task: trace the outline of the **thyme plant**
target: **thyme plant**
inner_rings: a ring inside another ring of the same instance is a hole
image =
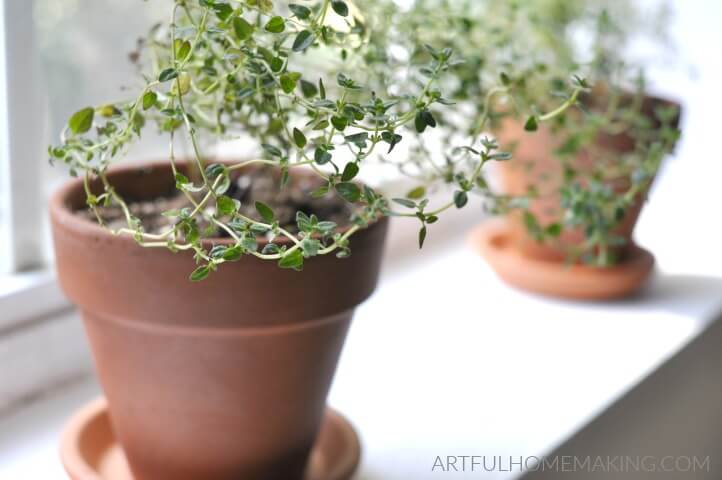
[[[553,154],[564,167],[564,180],[559,192],[559,219],[552,224],[542,225],[527,206],[539,195],[534,185],[525,197],[517,198],[495,196],[489,206],[496,214],[521,209],[528,231],[541,242],[553,242],[566,229],[582,229],[586,241],[571,256],[601,266],[613,263],[609,248],[625,243],[615,232],[632,205],[647,192],[663,158],[670,152],[679,136],[675,123],[680,113],[674,105],[658,105],[654,112],[643,111],[647,92],[642,61],[633,60],[627,48],[635,34],[645,33],[664,43],[664,12],[659,13],[660,22],[642,21],[643,14],[623,2],[588,0],[573,2],[562,0],[416,0],[410,11],[397,26],[399,35],[417,44],[421,39],[454,51],[466,60],[456,71],[448,95],[469,106],[466,116],[447,111],[437,120],[449,130],[471,136],[499,133],[505,117],[516,117],[528,132],[536,131],[544,122],[558,139],[560,146]],[[601,147],[597,139],[617,135],[626,132],[635,141],[631,151],[622,153]],[[574,160],[581,154],[588,155],[594,168],[588,171],[578,169]],[[418,161],[432,152],[419,148],[416,157]],[[425,52],[416,48],[411,58],[423,58]],[[453,136],[447,136],[447,150],[454,150]],[[653,23],[652,31],[643,31],[648,23]]]
[[[428,226],[436,222],[443,211],[466,206],[471,191],[491,196],[483,176],[483,167],[489,161],[504,161],[512,157],[491,140],[481,136],[482,127],[466,140],[463,158],[438,167],[404,198],[389,200],[377,191],[353,182],[366,160],[380,152],[390,156],[405,138],[417,139],[436,127],[440,110],[452,109],[454,97],[445,97],[441,90],[457,76],[465,61],[448,46],[434,47],[420,38],[406,37],[400,22],[404,14],[392,0],[371,1],[362,12],[348,0],[303,0],[288,4],[266,0],[174,0],[168,23],[155,26],[133,57],[147,60],[142,86],[130,100],[83,108],[71,116],[58,145],[49,149],[51,160],[66,163],[72,175],[83,177],[88,205],[103,225],[102,208],[112,205],[122,208],[126,224],[112,233],[132,236],[141,246],[193,252],[198,265],[190,279],[200,281],[225,262],[236,262],[246,255],[277,262],[280,267],[300,270],[307,258],[334,253],[341,258],[350,254],[349,239],[382,215],[409,216],[420,222],[419,245],[423,246]],[[109,179],[108,169],[152,123],[169,137],[169,156],[177,189],[186,197],[189,207],[165,212],[173,221],[163,233],[148,233]],[[258,165],[279,169],[283,189],[293,168],[310,168],[323,182],[312,196],[337,195],[354,206],[348,227],[298,212],[295,233],[280,224],[270,206],[255,202],[256,217],[242,214],[238,200],[226,195],[235,173]],[[202,153],[201,138],[230,139],[247,132],[262,146],[263,156],[234,163],[210,163]],[[439,182],[455,185],[453,196],[445,205],[432,208],[426,195],[428,185]],[[181,168],[175,152],[176,140],[183,135],[192,147],[193,175]],[[406,62],[393,61],[387,53],[394,48],[413,53]],[[574,102],[566,101],[548,115],[548,120],[561,114]],[[231,245],[212,241],[218,231],[232,239]],[[102,183],[102,193],[93,189],[93,181]],[[581,78],[576,89],[587,88]],[[324,68],[308,68],[314,61]],[[261,249],[257,237],[266,238]]]

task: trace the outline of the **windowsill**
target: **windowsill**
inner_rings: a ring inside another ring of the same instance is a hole
[[[37,402],[8,418],[0,420],[0,479],[27,479],[66,480],[67,478],[59,461],[58,440],[59,433],[67,419],[67,415],[90,398],[98,395],[99,388],[96,382],[90,376],[60,391],[42,401]]]
[[[77,314],[60,290],[54,273],[48,270],[14,275],[0,276],[0,377],[3,383],[0,389],[0,418],[36,399],[51,395],[67,384],[90,372],[89,355]]]
[[[32,323],[36,323],[45,318],[61,312],[66,311],[70,308],[70,304],[59,289],[54,271],[49,270],[8,275],[0,275],[0,310],[2,314],[0,318],[0,339],[9,333]]]

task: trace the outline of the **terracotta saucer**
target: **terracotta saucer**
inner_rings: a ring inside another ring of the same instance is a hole
[[[61,457],[65,468],[72,480],[133,480],[124,454],[113,433],[105,399],[101,398],[87,405],[77,412],[66,426],[61,439]],[[328,409],[326,413],[318,440],[312,452],[306,480],[347,480],[353,475],[360,461],[360,445],[358,437],[350,423],[338,412]]]
[[[502,279],[510,285],[529,291],[550,296],[580,300],[605,300],[624,297],[633,293],[643,286],[653,270],[655,259],[650,252],[636,245],[632,245],[625,261],[621,264],[606,268],[599,268],[576,264],[572,265],[526,257],[517,250],[509,227],[503,222],[487,222],[474,230],[470,236],[470,241]]]

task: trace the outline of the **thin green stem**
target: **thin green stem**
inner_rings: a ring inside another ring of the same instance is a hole
[[[584,89],[576,87],[573,91],[569,98],[558,107],[554,110],[538,117],[538,121],[544,122],[548,121],[562,114],[577,103],[578,96]]]

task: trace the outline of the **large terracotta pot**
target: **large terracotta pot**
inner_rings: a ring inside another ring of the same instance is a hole
[[[563,215],[561,202],[560,189],[564,181],[565,166],[554,154],[565,139],[546,124],[541,124],[535,132],[525,132],[523,122],[511,116],[503,119],[496,135],[502,146],[513,146],[514,159],[509,162],[503,162],[497,165],[502,190],[506,194],[517,196],[526,196],[532,186],[538,194],[531,201],[529,208],[541,226],[545,227],[561,220]],[[520,212],[510,214],[510,224],[519,250],[527,257],[558,262],[567,260],[570,252],[579,248],[586,238],[582,229],[565,229],[560,236],[552,242],[540,242],[529,234]],[[646,192],[636,197],[634,202],[612,233],[626,240],[625,246],[610,248],[610,254],[622,261],[630,245],[635,227],[646,198]],[[596,147],[612,155],[621,155],[635,150],[635,140],[630,134],[623,132],[616,135],[599,134],[595,140]],[[593,159],[589,152],[582,150],[568,164],[582,178],[594,169]],[[678,105],[669,101],[650,96],[644,99],[641,112],[653,121],[655,108],[661,105]],[[608,178],[608,185],[620,193],[627,191],[630,183],[629,178]]]
[[[302,273],[278,268],[275,263],[249,257],[222,267],[201,283],[190,283],[188,276],[195,266],[190,254],[140,247],[128,236],[115,236],[72,212],[85,204],[82,183],[72,180],[52,197],[50,210],[61,287],[81,311],[100,380],[108,400],[113,425],[137,480],[300,480],[322,419],[327,395],[354,309],[375,290],[387,225],[383,219],[351,238],[352,257],[340,261],[332,255],[309,259]],[[155,164],[145,168],[129,167],[112,171],[110,180],[126,198],[152,198],[172,191],[175,185],[168,164]]]

